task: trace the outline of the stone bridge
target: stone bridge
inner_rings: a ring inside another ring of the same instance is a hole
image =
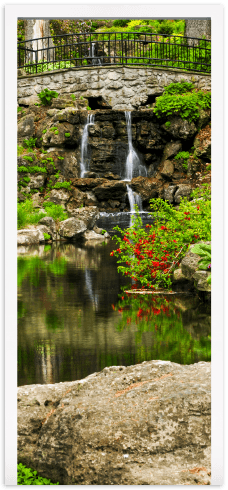
[[[37,95],[42,89],[46,88],[57,91],[60,95],[73,94],[77,97],[83,96],[88,99],[89,106],[93,109],[99,108],[96,104],[99,99],[101,107],[118,110],[129,110],[138,109],[142,106],[155,103],[155,97],[160,95],[164,92],[164,87],[171,83],[184,81],[189,82],[194,82],[196,88],[207,90],[211,90],[211,75],[197,72],[188,72],[173,68],[153,68],[134,66],[114,66],[85,67],[65,69],[31,75],[27,75],[22,70],[18,70],[18,104],[26,106],[41,102]]]

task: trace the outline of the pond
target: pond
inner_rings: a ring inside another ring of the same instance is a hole
[[[153,359],[168,360],[182,364],[188,364],[200,361],[210,361],[211,349],[210,333],[211,327],[210,306],[199,301],[196,296],[188,294],[178,294],[174,296],[155,297],[154,295],[133,295],[122,292],[130,280],[117,273],[116,258],[109,255],[115,246],[114,240],[94,245],[78,243],[55,243],[51,245],[42,245],[32,248],[20,248],[18,259],[18,385],[54,383],[81,379],[92,373],[101,371],[104,367],[114,365],[130,365]]]

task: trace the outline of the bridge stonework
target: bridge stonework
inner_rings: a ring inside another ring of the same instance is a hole
[[[21,74],[22,70],[18,70],[18,103],[21,105],[30,105],[40,101],[37,95],[42,90],[46,88],[57,91],[60,95],[73,94],[87,98],[90,97],[102,97],[105,102],[113,109],[118,110],[127,110],[138,109],[141,105],[145,105],[149,100],[149,96],[158,96],[162,94],[165,86],[171,83],[185,81],[194,83],[196,88],[207,90],[211,90],[211,75],[197,72],[185,72],[178,69],[139,67],[130,67],[104,66],[94,67],[64,69],[32,75]]]

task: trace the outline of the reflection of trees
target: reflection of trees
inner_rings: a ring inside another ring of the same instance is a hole
[[[135,336],[135,341],[138,347],[139,357],[144,360],[155,359],[169,360],[183,364],[189,364],[202,360],[206,361],[210,360],[211,351],[210,336],[210,319],[209,312],[202,314],[195,304],[196,300],[192,298],[192,302],[189,306],[191,309],[189,313],[195,320],[198,314],[197,331],[194,336],[194,324],[191,329],[186,329],[184,324],[183,317],[189,318],[186,312],[186,301],[172,296],[138,295],[123,293],[118,303],[115,308],[122,315],[116,327],[119,332],[135,323],[137,329]],[[202,319],[203,334],[200,334],[200,319]],[[205,325],[208,326],[205,332]]]

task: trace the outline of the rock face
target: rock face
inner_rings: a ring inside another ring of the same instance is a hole
[[[201,257],[190,250],[196,245],[192,244],[194,245],[190,245],[188,252],[182,260],[180,264],[180,269],[176,270],[174,276],[174,280],[178,281],[179,280],[188,279],[186,280],[194,281],[195,286],[197,290],[202,291],[211,292],[211,284],[208,283],[207,280],[210,275],[210,271],[198,270],[198,263]],[[209,245],[212,243],[210,242],[197,242],[202,243]]]
[[[51,385],[32,385],[18,388],[18,461],[37,470],[39,474],[63,485],[161,485],[210,484],[210,435],[211,431],[210,386],[210,363],[202,362],[191,365],[180,365],[166,361],[150,361],[130,367],[118,366],[109,367],[82,380]]]

